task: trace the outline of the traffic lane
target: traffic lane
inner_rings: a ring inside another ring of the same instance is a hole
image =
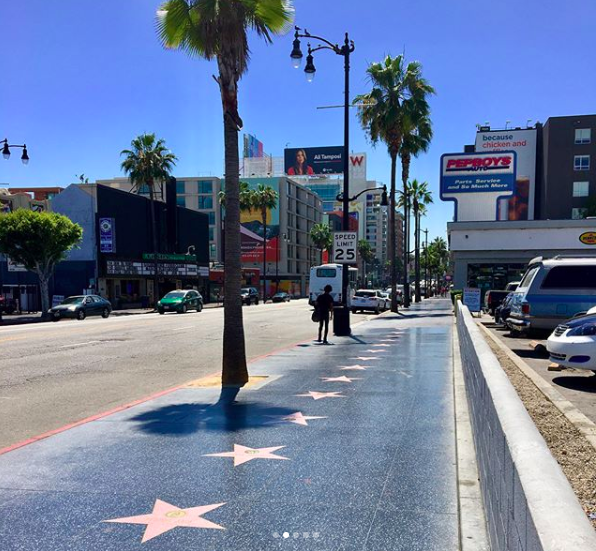
[[[564,369],[560,371],[547,371],[551,363],[546,348],[546,341],[548,337],[548,332],[541,334],[539,338],[527,338],[511,336],[509,330],[484,320],[485,327],[495,335],[512,351],[523,360],[537,373],[544,379],[553,385],[563,396],[592,421],[596,423],[596,376],[591,371],[575,369]]]
[[[32,349],[39,349],[37,353],[25,348],[8,360],[0,359],[0,418],[4,419],[0,427],[0,448],[4,447],[79,420],[221,370],[223,310],[216,310],[210,315],[196,314],[160,316],[156,324],[132,321],[128,324],[114,324],[115,333],[110,330],[95,338],[78,334],[72,336],[69,342],[57,345],[52,336],[37,339]],[[245,330],[248,358],[253,359],[313,337],[314,332],[307,301],[245,308]],[[58,330],[60,338],[69,338]]]

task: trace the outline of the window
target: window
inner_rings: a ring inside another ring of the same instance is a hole
[[[216,224],[215,223],[215,213],[216,212],[212,211],[208,213],[209,220],[209,224],[212,225]]]
[[[186,197],[182,196],[177,196],[176,201],[177,205],[182,207],[186,207]]]
[[[213,182],[210,180],[205,180],[203,181],[199,181],[198,184],[198,193],[201,194],[211,194],[213,189]]]
[[[589,197],[589,181],[578,181],[573,183],[573,197]]]
[[[590,155],[575,155],[574,158],[574,170],[577,171],[590,170]]]
[[[575,132],[575,144],[589,144],[591,141],[591,130],[592,129],[589,128],[585,129],[576,129]]]
[[[584,266],[560,266],[552,268],[545,277],[541,287],[543,289],[572,289],[576,288],[585,289],[596,289],[596,266],[592,265]]]
[[[212,241],[214,240],[214,227],[209,227],[209,240]]]
[[[199,196],[198,199],[198,208],[199,210],[206,209],[212,209],[213,207],[213,197],[211,196]]]
[[[177,181],[176,184],[176,193],[179,194],[184,194],[185,192],[185,182],[183,181]]]
[[[318,268],[316,271],[316,276],[320,278],[335,278],[337,273],[336,269],[334,268]]]
[[[577,220],[584,219],[585,214],[587,210],[586,208],[573,208],[572,211],[572,218],[573,220]]]

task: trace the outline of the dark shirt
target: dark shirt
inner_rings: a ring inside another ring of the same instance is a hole
[[[318,296],[316,300],[316,307],[322,315],[327,316],[333,308],[333,297],[329,294],[325,293]]]

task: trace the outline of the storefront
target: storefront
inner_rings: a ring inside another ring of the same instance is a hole
[[[454,222],[448,224],[449,244],[454,275],[454,288],[461,289],[467,286],[478,287],[484,290],[491,289],[503,289],[507,283],[520,280],[528,262],[538,256],[549,258],[556,256],[596,256],[596,220],[581,220],[482,222]]]

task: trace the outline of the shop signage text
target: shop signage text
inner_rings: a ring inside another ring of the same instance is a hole
[[[585,232],[580,235],[579,238],[580,242],[586,245],[596,245],[596,231],[588,231],[590,232]]]
[[[129,276],[154,276],[154,262],[148,262],[108,260],[106,266],[108,275],[112,276],[116,275]],[[161,263],[157,265],[158,275],[165,276],[188,277],[198,277],[199,273],[199,269],[196,264],[184,263]]]

